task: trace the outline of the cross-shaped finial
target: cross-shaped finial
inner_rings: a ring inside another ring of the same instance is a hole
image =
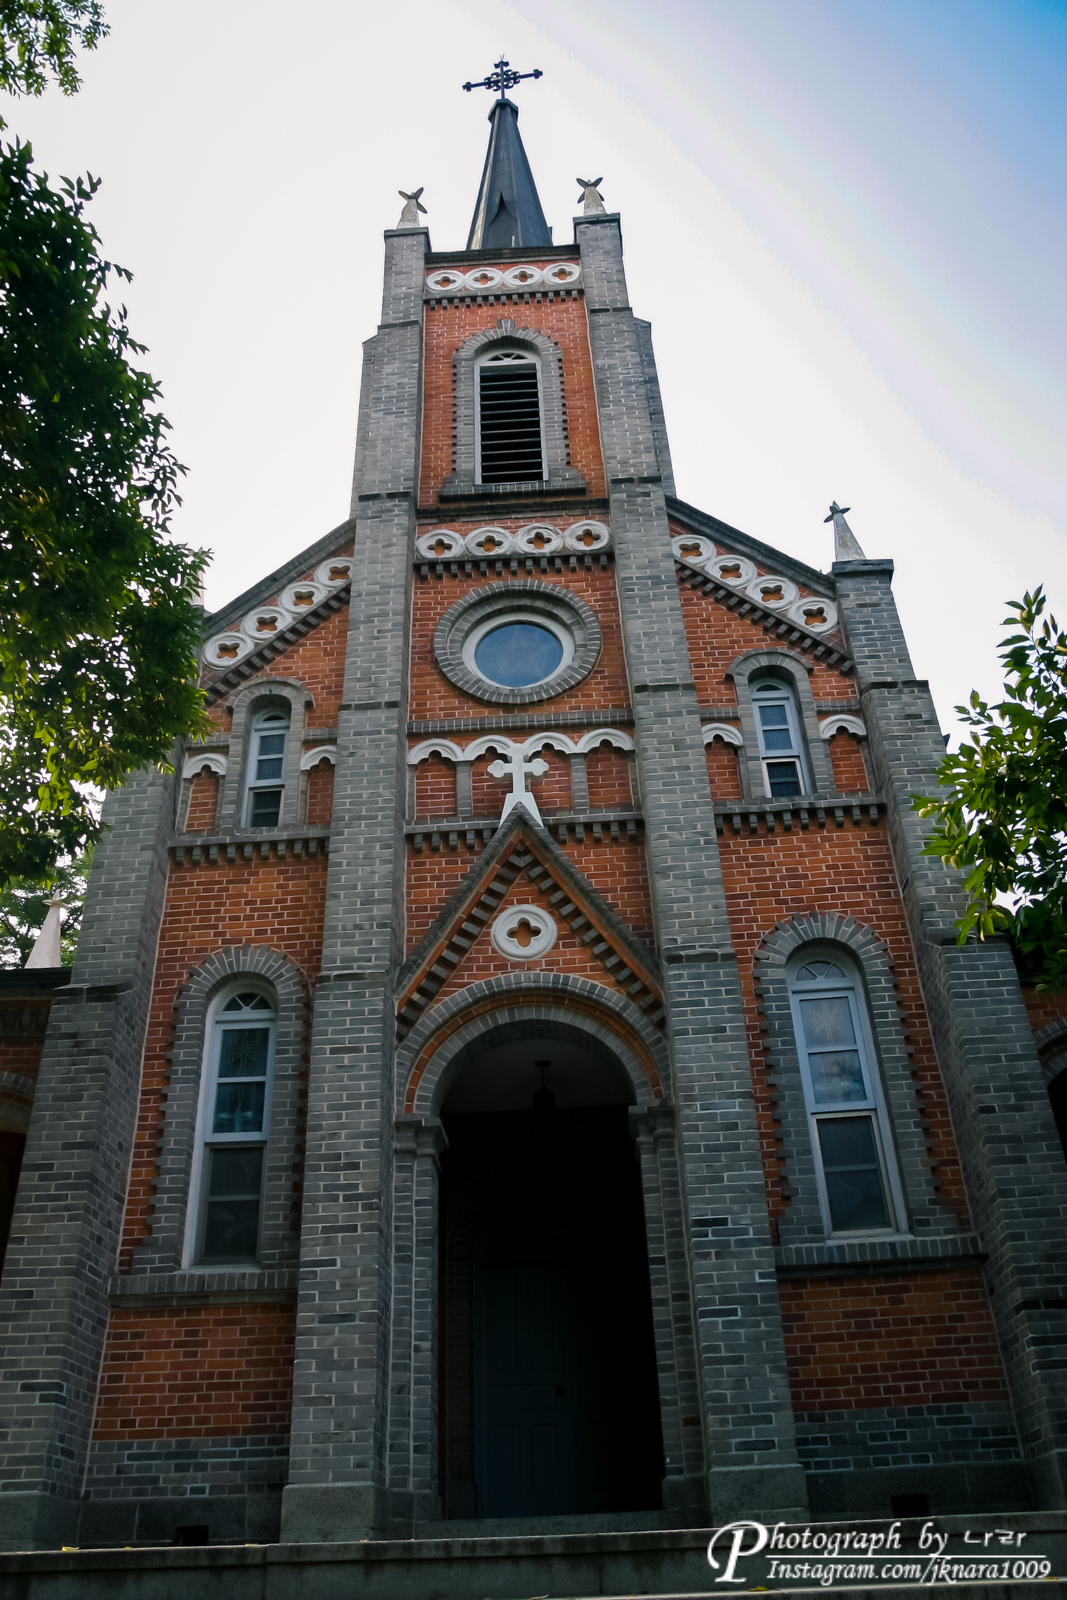
[[[469,92],[476,87],[485,87],[493,91],[498,91],[501,99],[506,98],[507,91],[526,78],[539,79],[543,74],[540,68],[528,73],[520,73],[511,69],[508,61],[502,57],[495,65],[495,71],[477,83],[467,82],[461,86],[464,90]]]
[[[539,757],[528,758],[521,747],[513,746],[506,756],[493,762],[488,768],[488,774],[500,783],[511,781],[512,788],[505,801],[501,817],[502,822],[516,805],[523,805],[537,824],[541,824],[540,814],[535,799],[526,789],[526,776],[538,778],[543,776],[549,769],[548,763]]]

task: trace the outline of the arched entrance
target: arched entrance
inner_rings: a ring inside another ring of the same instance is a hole
[[[440,1478],[447,1517],[500,1517],[649,1510],[660,1506],[663,1454],[641,1177],[627,1118],[636,1092],[619,1055],[591,1032],[562,1020],[500,1022],[469,1043],[451,1065],[440,1111],[449,1144],[441,1165],[440,1292]]]

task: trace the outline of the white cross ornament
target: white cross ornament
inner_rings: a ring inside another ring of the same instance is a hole
[[[514,807],[521,804],[537,824],[541,826],[541,819],[536,802],[526,788],[526,777],[540,778],[549,770],[549,764],[539,757],[527,758],[521,747],[512,747],[508,755],[493,762],[487,769],[490,776],[500,783],[511,781],[513,787],[506,798],[501,816],[502,823]]]

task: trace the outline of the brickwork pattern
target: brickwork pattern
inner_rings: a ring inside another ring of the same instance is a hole
[[[787,1282],[779,1285],[794,1406],[798,1413],[904,1406],[1006,1404],[1008,1393],[987,1294],[979,1271],[963,1269],[909,1277],[905,1274],[836,1281]]]
[[[602,649],[596,665],[582,683],[537,707],[552,713],[629,706],[614,569],[610,561],[604,571],[598,566],[561,574],[538,574],[538,582],[556,585],[586,602],[595,612],[602,631]],[[445,581],[433,579],[416,584],[413,597],[411,651],[411,690],[409,716],[413,719],[463,717],[471,714],[472,701],[460,693],[440,671],[433,649],[435,631],[444,612],[460,598],[498,580],[495,575],[487,580],[475,572]],[[492,519],[488,517],[464,522],[447,517],[447,526],[464,534]],[[533,518],[493,520],[493,524],[512,532]],[[524,583],[526,575],[524,568],[514,576]],[[510,575],[505,567],[503,581]]]
[[[157,1145],[165,1119],[176,1000],[192,969],[221,947],[267,943],[290,958],[303,973],[314,975],[320,966],[327,869],[325,860],[287,860],[204,867],[192,873],[172,870],[160,938],[151,1016],[146,1040],[140,1108],[129,1185],[120,1270],[129,1271],[134,1249],[148,1235],[159,1157]]]
[[[709,786],[712,798],[717,801],[725,801],[743,798],[743,794],[737,748],[721,739],[717,738],[705,747]]]
[[[774,1095],[763,1074],[765,1024],[756,994],[753,961],[763,936],[792,917],[829,912],[850,916],[874,931],[890,952],[913,1053],[912,1061],[930,1125],[931,1157],[937,1161],[941,1196],[966,1226],[967,1203],[945,1095],[925,1011],[911,939],[901,903],[887,831],[883,825],[767,834],[763,823],[756,835],[725,834],[720,842],[732,937],[739,959],[771,1215],[781,1218],[789,1207],[781,1186],[778,1134],[770,1103]]]
[[[183,1439],[232,1436],[288,1434],[291,1408],[295,1313],[292,1307],[255,1304],[204,1307],[112,1310],[101,1374],[101,1382],[93,1440]]]
[[[220,789],[219,775],[209,770],[203,770],[192,781],[186,818],[185,832],[210,832],[215,825]]]
[[[642,844],[623,839],[617,842],[597,844],[571,840],[561,849],[642,942],[652,945],[651,907],[647,865]],[[454,852],[418,853],[409,847],[407,893],[407,952],[414,950],[477,859],[478,852],[472,853],[463,848]]]
[[[563,362],[563,386],[571,462],[585,481],[590,496],[604,496],[606,489],[600,451],[596,401],[582,301],[561,300],[516,308],[466,307],[433,307],[426,311],[424,427],[422,437],[422,467],[419,498],[420,506],[436,504],[439,487],[453,471],[454,390],[453,355],[472,335],[495,328],[499,318],[513,318],[518,325],[538,330],[561,347]],[[484,521],[493,521],[490,507]]]
[[[869,792],[870,786],[861,741],[854,735],[842,730],[831,737],[828,744],[835,784],[839,792],[848,794]]]

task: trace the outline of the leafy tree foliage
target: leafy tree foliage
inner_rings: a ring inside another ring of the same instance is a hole
[[[1006,669],[1005,700],[991,707],[973,691],[968,705],[956,708],[974,731],[958,751],[946,755],[937,776],[952,792],[936,797],[912,797],[916,811],[937,821],[924,850],[969,873],[964,883],[971,900],[957,925],[961,945],[974,929],[983,937],[1006,930],[1025,957],[1040,991],[1067,989],[1067,637],[1051,616],[1044,617],[1046,599],[1041,586],[1014,603],[1004,625],[1017,630],[1001,642],[1002,661]]]
[[[61,963],[66,966],[73,964],[86,888],[93,855],[93,847],[89,846],[77,859],[59,863],[48,887],[23,880],[14,880],[0,895],[0,970],[24,967],[48,912],[47,900],[57,894],[65,898],[61,929]]]
[[[131,275],[100,257],[98,236],[84,214],[99,181],[62,179],[57,187],[33,167],[31,148],[18,142],[0,151],[0,888],[14,877],[41,879],[62,853],[73,857],[100,832],[94,797],[148,763],[165,764],[175,738],[204,728],[203,700],[196,686],[196,655],[200,640],[199,584],[206,559],[167,539],[181,467],[165,442],[169,425],[157,408],[158,384],[129,360],[145,352],[128,330],[125,307],[113,308],[105,298],[109,283]]]
[[[81,84],[74,64],[76,44],[90,51],[108,32],[100,0],[0,0],[0,88],[12,94],[39,95],[46,86],[50,70],[65,94],[75,93]]]

